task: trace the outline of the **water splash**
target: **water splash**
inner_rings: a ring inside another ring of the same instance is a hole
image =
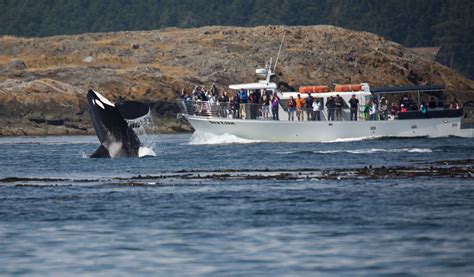
[[[139,137],[142,145],[139,149],[138,156],[141,157],[152,156],[156,156],[155,147],[156,141],[147,133],[152,133],[155,129],[154,123],[151,116],[151,110],[146,115],[132,120],[126,120],[129,125]]]
[[[146,147],[140,147],[138,153],[138,157],[145,157],[156,156],[156,154],[152,148]]]

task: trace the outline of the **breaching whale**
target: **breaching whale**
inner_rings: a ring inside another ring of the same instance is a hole
[[[89,157],[94,158],[104,158],[127,157],[138,157],[139,150],[141,145],[139,138],[133,130],[128,124],[126,120],[136,119],[149,114],[149,108],[146,104],[137,102],[129,101],[122,102],[115,104],[110,101],[99,93],[93,90],[89,90],[87,96],[88,106],[94,128],[101,144],[97,150]]]

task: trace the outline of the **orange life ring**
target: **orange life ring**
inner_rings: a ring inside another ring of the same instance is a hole
[[[329,92],[329,88],[328,86],[324,86],[321,85],[317,86],[303,86],[299,87],[299,92],[302,93],[320,93]]]
[[[340,85],[336,85],[335,87],[335,91],[338,92],[346,92],[357,91],[361,91],[362,87],[362,85],[358,84],[342,84]]]

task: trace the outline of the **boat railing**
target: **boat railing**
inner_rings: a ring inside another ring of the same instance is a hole
[[[271,106],[262,104],[244,103],[223,102],[192,100],[179,100],[178,103],[182,114],[197,116],[233,119],[250,119],[269,120],[273,119],[273,114]],[[287,107],[280,106],[278,113],[279,120],[310,121],[351,121],[351,114],[350,109],[346,108],[339,109],[330,109],[326,108],[317,113],[309,108],[300,108],[299,110],[294,108],[292,112],[289,112]],[[356,113],[358,121],[389,120],[417,119],[439,117],[456,117],[462,115],[462,109],[453,111],[443,110],[439,111],[435,110],[424,113],[417,111],[400,112],[396,114],[384,113],[377,111],[377,113],[371,116],[365,107],[361,106]]]
[[[232,102],[221,102],[193,100],[180,100],[178,104],[181,110],[181,113],[195,116],[212,117],[235,119],[270,119],[272,116],[270,107],[262,104],[243,103],[235,104]]]
[[[211,101],[189,100],[179,100],[178,103],[182,114],[197,116],[236,119],[250,119],[269,120],[273,119],[273,112],[271,106],[262,104],[244,103],[236,104],[232,102],[219,102]],[[290,113],[287,108],[288,107],[280,106],[278,113],[279,120],[291,120],[298,121],[298,115],[300,116],[300,120],[307,121],[350,121],[350,113],[349,109],[341,109],[340,112],[335,109],[324,109],[318,112],[308,108],[294,109],[294,111]],[[369,120],[368,116],[365,116],[362,110],[357,113],[357,120]]]

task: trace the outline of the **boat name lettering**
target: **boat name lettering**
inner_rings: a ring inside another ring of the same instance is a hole
[[[226,125],[235,125],[235,123],[234,122],[222,121],[209,121],[210,124]]]

